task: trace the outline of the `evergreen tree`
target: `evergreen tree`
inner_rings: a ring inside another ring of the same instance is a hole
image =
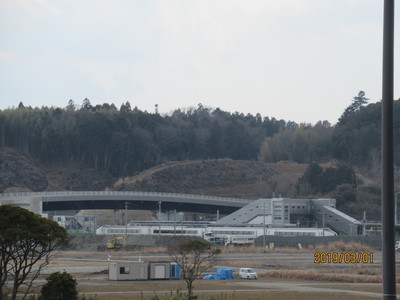
[[[365,97],[365,92],[363,91],[359,91],[358,95],[354,97],[353,98],[351,105],[347,107],[342,115],[339,119],[338,126],[340,126],[347,122],[350,117],[355,113],[359,111],[368,103],[369,99]]]
[[[63,273],[57,272],[51,274],[46,278],[47,282],[42,288],[41,293],[41,300],[77,300],[78,292],[76,288],[77,284],[76,280],[69,274],[64,271]]]

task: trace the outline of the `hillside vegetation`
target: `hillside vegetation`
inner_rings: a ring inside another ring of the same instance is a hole
[[[360,91],[352,100],[335,125],[323,120],[315,124],[297,123],[273,118],[236,112],[232,113],[199,105],[185,110],[178,109],[167,115],[142,111],[127,102],[117,109],[113,104],[93,105],[86,98],[79,108],[71,99],[65,108],[47,107],[37,108],[25,107],[21,102],[18,107],[0,111],[0,138],[1,190],[99,190],[106,189],[181,192],[250,198],[278,196],[291,197],[335,197],[340,207],[358,217],[364,209],[377,218],[379,214],[380,142],[381,103],[369,104],[364,92]],[[395,169],[397,177],[400,164],[400,119],[395,117]],[[400,115],[400,101],[396,100],[394,105],[395,115]]]
[[[218,159],[214,160],[191,161],[181,162],[170,162],[141,173],[135,176],[122,179],[115,184],[114,189],[119,190],[129,190],[186,193],[199,194],[254,199],[278,196],[290,197],[295,195],[295,186],[307,167],[308,165],[284,162],[276,164],[271,164],[252,161],[236,161],[229,159]]]
[[[142,112],[137,108],[131,109],[130,104],[126,103],[118,110],[115,106],[107,104],[93,107],[87,98],[79,110],[71,103],[65,108],[28,108],[20,104],[19,108],[0,111],[0,146],[15,148],[21,153],[34,159],[44,165],[52,165],[56,164],[69,165],[78,164],[100,170],[115,177],[125,177],[168,161],[178,161],[198,159],[223,158],[250,160],[257,160],[260,146],[266,136],[271,136],[291,124],[281,120],[263,118],[259,115],[231,114],[218,109],[212,110],[199,104],[198,108],[184,111],[176,110],[170,115],[161,116],[157,113]]]
[[[76,164],[100,170],[114,177],[126,177],[169,161],[228,158],[236,160],[259,160],[270,163],[287,160],[299,163],[325,162],[335,159],[353,167],[379,172],[380,152],[380,123],[381,107],[380,103],[368,104],[364,92],[360,92],[344,111],[337,124],[333,125],[326,121],[321,121],[313,125],[305,123],[299,124],[289,121],[249,114],[227,112],[202,106],[183,110],[178,109],[167,115],[142,111],[136,107],[132,109],[128,101],[118,109],[112,104],[107,104],[92,106],[87,98],[78,109],[72,100],[65,108],[44,107],[40,108],[25,107],[21,102],[19,108],[0,110],[0,147],[12,148],[44,165],[72,165]],[[396,166],[400,164],[400,118],[395,118],[395,140]],[[400,114],[400,101],[395,101],[395,115]]]

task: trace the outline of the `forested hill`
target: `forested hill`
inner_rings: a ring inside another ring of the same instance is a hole
[[[60,164],[66,165],[76,163],[101,170],[115,177],[124,177],[168,161],[176,161],[196,159],[221,158],[256,160],[262,143],[265,137],[270,137],[282,130],[297,126],[293,123],[264,117],[237,113],[233,114],[217,109],[204,108],[200,103],[196,109],[176,110],[169,115],[163,116],[157,113],[144,112],[136,108],[131,109],[129,102],[119,108],[108,104],[93,106],[86,99],[80,109],[76,109],[72,102],[65,108],[28,108],[20,104],[19,108],[0,111],[0,146],[13,148],[45,165]]]
[[[313,126],[306,124],[297,125],[292,128],[286,128],[271,137],[267,137],[262,144],[260,152],[260,158],[264,161],[275,162],[281,160],[291,160],[300,163],[322,162],[327,160],[334,159],[359,170],[379,176],[380,168],[381,124],[381,103],[366,104],[368,100],[365,95],[362,91],[354,98],[352,102],[344,111],[337,124],[331,126],[320,122]],[[394,103],[395,167],[397,170],[400,165],[400,100],[396,100]]]
[[[0,110],[0,158],[1,174],[0,187],[2,191],[14,186],[36,191],[47,189],[99,190],[107,187],[112,188],[118,178],[134,178],[119,181],[115,189],[138,189],[188,191],[186,186],[169,186],[167,182],[159,179],[180,178],[193,181],[192,192],[222,195],[239,195],[252,194],[251,198],[260,196],[250,187],[254,183],[259,189],[263,181],[268,185],[258,191],[265,196],[283,192],[282,196],[322,197],[327,196],[336,198],[344,210],[355,215],[361,213],[364,208],[372,214],[379,214],[380,139],[381,103],[368,104],[364,92],[360,92],[344,111],[337,124],[332,125],[323,120],[315,124],[300,124],[263,116],[229,112],[205,107],[199,104],[197,108],[182,110],[178,109],[167,115],[142,111],[128,102],[117,108],[111,104],[92,106],[87,98],[79,108],[71,100],[65,108],[30,108],[20,103],[19,108]],[[395,169],[397,175],[400,164],[400,117],[400,100],[395,103]],[[155,173],[154,177],[147,177],[140,183],[134,175],[153,167],[162,168],[170,166],[169,170]],[[275,176],[273,181],[266,182],[264,178],[272,178],[273,163],[290,162],[282,177]],[[206,183],[204,172],[213,174],[212,178],[220,178],[219,182]],[[183,163],[178,170],[171,165],[171,161],[183,162],[197,160],[196,164]],[[235,188],[249,180],[250,185],[240,190]],[[265,163],[271,164],[263,174],[262,167]],[[233,186],[222,180],[236,182]],[[198,172],[191,177],[192,172]]]
[[[21,102],[18,108],[0,111],[0,147],[10,147],[44,165],[61,165],[65,166],[77,164],[99,170],[116,178],[129,176],[146,169],[170,161],[228,158],[238,160],[259,160],[270,163],[286,160],[298,163],[326,162],[334,158],[351,166],[376,171],[379,165],[380,129],[380,103],[368,104],[364,92],[360,92],[344,111],[337,124],[333,126],[324,120],[315,124],[302,124],[256,115],[226,112],[221,110],[204,107],[200,104],[195,108],[183,110],[178,109],[167,115],[142,111],[136,107],[132,109],[130,103],[126,102],[118,109],[112,104],[107,104],[92,106],[87,98],[78,109],[71,99],[65,108],[37,108],[25,107]],[[395,118],[396,154],[399,153],[400,133],[400,118]],[[400,102],[395,100],[395,115],[400,115]],[[400,156],[396,155],[396,166],[400,161]]]

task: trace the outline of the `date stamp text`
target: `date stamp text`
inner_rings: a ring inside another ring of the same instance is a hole
[[[315,253],[314,254],[314,263],[369,263],[373,263],[373,253],[361,252],[358,253],[354,252],[317,252]]]

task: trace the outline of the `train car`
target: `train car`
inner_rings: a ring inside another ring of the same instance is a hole
[[[96,229],[96,235],[119,235],[123,234],[134,235],[143,234],[141,228],[135,227],[117,226],[119,225],[114,226],[108,225],[103,225],[105,226],[101,226]]]
[[[148,225],[138,226],[133,226],[109,225],[105,225],[97,228],[96,233],[98,235],[118,235],[122,234],[133,235],[164,235],[171,236],[175,235],[203,237],[205,228],[190,227],[172,226],[152,226]]]
[[[334,236],[338,235],[332,230],[328,228],[275,228],[268,228],[267,231],[266,235],[283,236],[287,237],[302,236]]]
[[[261,227],[222,227],[210,226],[205,233],[205,237],[212,237],[210,236],[217,237],[226,237],[230,236],[243,237],[257,237],[263,234],[263,228]]]
[[[197,227],[191,226],[155,225],[137,225],[133,226],[115,225],[105,225],[97,228],[96,234],[101,235],[155,235],[172,236],[176,235],[201,237],[208,241],[222,244],[227,240],[235,240],[245,239],[249,241],[256,239],[259,236],[263,235],[264,227],[223,227],[219,226]],[[267,228],[266,235],[284,236],[288,237],[293,236],[337,236],[336,232],[328,228],[292,228]]]

